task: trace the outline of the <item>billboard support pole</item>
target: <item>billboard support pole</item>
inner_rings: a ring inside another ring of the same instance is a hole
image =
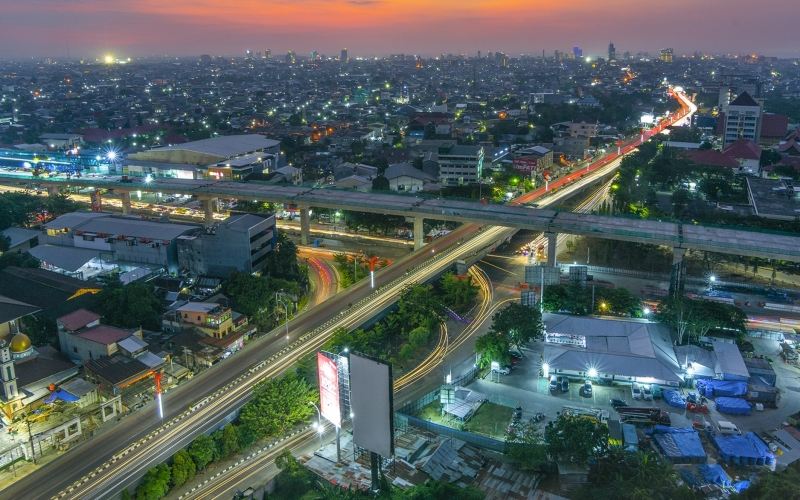
[[[337,462],[341,462],[341,457],[340,436],[340,428],[336,426],[336,444]]]
[[[376,494],[380,492],[379,464],[379,455],[374,452],[370,452],[371,470],[372,492]]]

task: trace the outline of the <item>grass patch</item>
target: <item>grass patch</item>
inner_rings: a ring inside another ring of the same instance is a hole
[[[511,420],[513,412],[512,408],[489,402],[485,402],[467,422],[464,427],[466,431],[484,435],[501,440],[505,440],[506,429]]]
[[[512,408],[489,402],[485,402],[467,422],[463,423],[451,416],[441,416],[441,406],[438,401],[434,401],[420,409],[417,415],[421,419],[460,430],[491,437],[500,440],[505,440],[506,429],[511,420],[513,412]]]

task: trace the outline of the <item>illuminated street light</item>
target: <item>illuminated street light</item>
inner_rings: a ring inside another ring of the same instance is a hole
[[[644,307],[643,310],[643,314],[646,316],[650,315],[652,311],[649,307]]]
[[[715,275],[710,275],[709,277],[709,281],[712,283],[716,282],[717,279]]]
[[[598,376],[598,372],[597,369],[592,367],[593,368],[589,368],[588,372],[588,376],[591,378],[594,378]]]
[[[543,377],[547,378],[549,377],[550,365],[547,363],[543,363],[542,367]]]
[[[114,161],[118,156],[117,152],[112,150],[113,151],[109,151],[106,155],[106,158],[109,160]]]

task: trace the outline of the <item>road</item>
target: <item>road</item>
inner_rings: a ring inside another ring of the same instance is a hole
[[[47,466],[18,481],[3,491],[3,495],[12,498],[110,498],[123,487],[135,482],[149,467],[161,462],[186,445],[197,435],[210,429],[246,401],[253,387],[258,381],[278,375],[303,356],[319,348],[336,329],[355,327],[395,301],[406,286],[413,283],[423,282],[446,269],[455,260],[479,251],[496,240],[501,230],[492,227],[482,231],[473,226],[461,229],[439,239],[417,252],[376,273],[376,281],[381,288],[372,291],[365,280],[302,314],[290,323],[290,342],[287,346],[282,327],[249,344],[239,353],[198,375],[191,383],[180,386],[164,396],[165,418],[163,425],[157,419],[155,412],[139,412],[126,417],[123,423],[105,429],[98,435],[54,460]],[[196,404],[206,398],[211,398],[207,404]],[[459,244],[459,239],[470,238]]]
[[[423,282],[447,268],[454,260],[470,256],[507,237],[509,229],[498,227],[482,228],[473,224],[465,225],[376,274],[378,283],[385,284],[375,291],[370,290],[366,280],[300,315],[290,324],[290,341],[284,339],[280,328],[250,343],[239,353],[198,375],[192,383],[180,386],[164,396],[165,416],[163,423],[157,420],[156,412],[141,412],[128,416],[123,423],[103,429],[98,435],[54,460],[47,466],[21,479],[3,491],[4,496],[11,498],[111,498],[122,488],[136,482],[148,468],[169,458],[174,452],[188,444],[195,436],[212,428],[246,401],[253,387],[258,381],[278,375],[303,356],[319,348],[336,329],[356,327],[380,310],[394,302],[405,287],[414,283]],[[597,165],[590,165],[578,184],[587,184],[595,179],[594,173],[609,163],[602,158]]]

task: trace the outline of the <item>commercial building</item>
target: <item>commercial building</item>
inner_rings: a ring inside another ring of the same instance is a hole
[[[259,134],[244,134],[240,135],[222,136],[161,147],[130,155],[123,170],[130,175],[149,175],[168,177],[191,178],[211,178],[219,180],[242,180],[252,173],[268,172],[277,167],[280,153],[280,142],[265,137]]]
[[[482,146],[460,145],[455,145],[448,147],[440,148],[438,153],[439,177],[439,182],[445,186],[456,186],[474,184],[478,183],[482,175],[484,156],[484,149]]]
[[[183,351],[184,356],[191,354],[192,362],[187,364],[209,366],[242,348],[246,339],[255,331],[255,327],[250,325],[247,317],[220,303],[209,302],[184,301],[174,304],[162,317],[162,330],[173,334],[170,341]]]
[[[676,357],[669,329],[660,324],[644,320],[585,317],[554,314],[545,314],[543,318],[546,330],[543,357],[549,372],[579,378],[594,378],[612,382],[624,382],[657,383],[662,385],[677,386],[684,380],[684,372]]]
[[[83,145],[83,136],[79,134],[59,133],[46,133],[39,136],[39,140],[49,148],[52,149],[67,149],[71,150],[80,146]]]
[[[179,268],[195,276],[211,276],[224,278],[235,271],[249,273],[261,271],[265,267],[268,255],[274,247],[276,236],[274,215],[264,216],[252,214],[238,214],[229,217],[217,225],[189,234],[184,234],[177,237],[177,256]]]
[[[40,239],[43,244],[31,249],[31,254],[52,266],[80,274],[85,278],[88,271],[82,269],[88,266],[103,272],[104,262],[115,261],[162,267],[171,272],[176,272],[178,268],[177,247],[177,240],[179,236],[198,230],[198,226],[150,221],[135,217],[117,216],[106,213],[88,212],[73,212],[57,218],[44,225],[44,233]]]
[[[512,163],[515,170],[530,175],[547,170],[551,169],[553,165],[553,151],[543,146],[535,146],[521,149],[514,152],[514,156]]]
[[[664,48],[666,49],[661,49],[660,52],[659,58],[661,62],[667,63],[671,63],[673,62],[674,52],[672,48]]]
[[[384,175],[389,182],[390,190],[401,192],[415,193],[423,190],[426,184],[430,184],[436,181],[433,176],[423,171],[413,167],[410,163],[405,162],[403,163],[396,163],[389,166],[385,171]]]
[[[725,111],[723,138],[723,146],[727,146],[732,143],[740,139],[745,139],[754,142],[759,142],[761,131],[761,124],[762,106],[746,92],[743,92],[735,99],[729,103]]]

